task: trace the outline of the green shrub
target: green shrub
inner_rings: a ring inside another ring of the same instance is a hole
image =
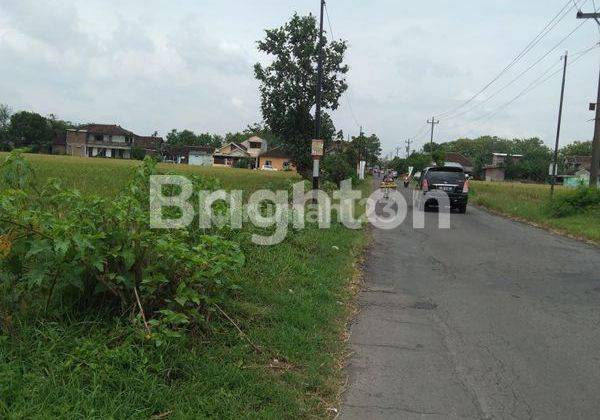
[[[144,160],[144,159],[146,155],[146,151],[142,148],[138,146],[134,146],[131,150],[131,158],[137,160]]]
[[[341,181],[348,179],[356,180],[357,176],[356,172],[345,156],[338,154],[326,154],[322,161],[322,170],[323,176],[326,180],[335,183],[339,188]]]
[[[596,207],[600,207],[600,189],[596,188],[582,186],[574,190],[562,193],[548,204],[551,215],[555,217],[565,217],[591,209]]]
[[[215,303],[222,299],[228,287],[227,275],[242,265],[245,259],[237,243],[199,231],[198,224],[193,224],[187,229],[160,230],[149,228],[149,176],[156,173],[156,163],[149,158],[136,168],[129,184],[116,198],[106,199],[93,195],[83,195],[77,191],[63,188],[57,180],[51,180],[40,188],[33,185],[31,169],[19,152],[13,152],[0,168],[0,319],[8,319],[25,308],[39,316],[59,315],[63,312],[84,311],[109,311],[118,316],[130,315],[143,330],[145,336],[159,344],[183,331],[202,328]],[[217,188],[216,181],[197,177],[191,179],[196,191]]]

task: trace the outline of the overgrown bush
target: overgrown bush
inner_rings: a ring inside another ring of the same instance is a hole
[[[563,192],[548,204],[549,210],[552,216],[557,217],[565,217],[594,208],[600,208],[600,189],[582,186],[569,192]]]
[[[326,154],[322,161],[322,168],[323,176],[325,179],[334,183],[339,187],[341,182],[346,179],[352,179],[356,182],[357,176],[356,171],[352,167],[346,158],[341,154]]]
[[[121,194],[109,200],[63,188],[58,180],[52,180],[41,186],[35,185],[31,167],[19,152],[13,152],[0,167],[0,315],[5,329],[9,329],[12,315],[26,310],[42,316],[75,311],[107,311],[118,316],[129,315],[145,332],[145,337],[160,344],[168,337],[179,336],[181,332],[203,328],[209,315],[228,289],[227,275],[244,263],[244,257],[237,243],[201,231],[194,225],[187,229],[169,230],[151,229],[149,225],[149,176],[156,173],[156,164],[149,157],[135,170],[130,182]],[[219,185],[213,180],[196,177],[192,179],[196,190],[216,189]]]

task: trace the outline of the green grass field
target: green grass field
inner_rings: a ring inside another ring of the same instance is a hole
[[[515,217],[535,224],[539,226],[600,244],[600,211],[594,209],[570,216],[560,218],[552,217],[548,210],[548,202],[550,198],[550,185],[512,183],[506,182],[492,182],[472,181],[471,188],[472,202],[511,217]],[[558,185],[555,194],[557,198],[566,193],[568,189]]]
[[[365,244],[365,231],[347,229],[335,223],[331,229],[322,230],[312,227],[293,233],[280,245],[265,247],[242,243],[247,265],[234,275],[240,290],[223,307],[250,340],[263,350],[259,354],[227,319],[215,319],[210,330],[181,342],[158,348],[135,340],[127,319],[111,319],[100,315],[93,317],[49,320],[12,319],[13,334],[0,336],[0,418],[7,418],[182,418],[286,418],[327,417],[336,402],[342,381],[340,363],[344,350],[343,334],[352,295],[349,285],[355,273],[354,265]],[[30,159],[40,179],[51,177],[61,178],[69,186],[111,197],[124,183],[134,162],[30,155]],[[164,165],[164,169],[219,177],[227,188],[242,188],[248,191],[266,187],[286,186],[293,174]]]
[[[115,159],[87,158],[31,154],[25,155],[33,164],[38,178],[42,180],[49,178],[59,178],[66,188],[75,188],[85,193],[94,193],[106,196],[114,194],[124,187],[133,167],[142,163],[140,161]],[[194,174],[218,178],[226,189],[238,189],[251,192],[261,188],[286,188],[289,179],[301,179],[295,174],[290,172],[258,171],[217,167],[205,167],[170,164],[160,164],[159,169],[163,172],[173,172],[183,174]],[[0,160],[5,157],[7,153],[0,153]]]

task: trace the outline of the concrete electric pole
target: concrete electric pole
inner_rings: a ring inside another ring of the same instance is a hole
[[[433,154],[433,146],[434,132],[434,128],[436,124],[439,124],[439,120],[437,121],[436,122],[435,117],[432,117],[430,121],[429,119],[426,123],[431,124],[431,129],[430,148],[430,153]]]
[[[558,155],[558,151],[560,135],[563,107],[565,86],[568,55],[568,52],[566,52],[563,58],[564,62],[562,82],[561,89],[559,110],[558,117],[557,131],[555,145],[553,160],[551,179],[551,197],[554,193],[554,188],[556,180],[556,176],[558,173],[557,167]]]
[[[595,109],[595,115],[594,134],[592,146],[592,160],[590,170],[590,186],[594,187],[598,185],[598,178],[600,170],[600,73],[599,78],[597,97]],[[582,13],[580,10],[577,14],[577,19],[594,19],[600,26],[600,13]]]
[[[315,124],[315,140],[320,140],[321,128],[321,114],[323,67],[324,56],[323,45],[323,24],[325,0],[321,0],[320,5],[320,25],[319,30],[318,53],[317,78],[316,97]],[[313,189],[315,192],[319,187],[319,156],[313,156]],[[313,204],[316,204],[316,191],[313,199]]]
[[[410,155],[410,146],[413,141],[414,140],[409,139],[405,141],[406,145],[406,157],[408,158]]]

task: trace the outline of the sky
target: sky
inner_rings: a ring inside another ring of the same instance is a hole
[[[561,83],[561,56],[568,50],[569,58],[561,139],[561,145],[577,140],[590,140],[593,133],[593,114],[587,107],[596,99],[600,47],[580,55],[600,41],[600,31],[594,21],[575,20],[575,3],[588,13],[594,10],[593,0],[433,0],[426,2],[387,0],[328,0],[325,27],[335,38],[348,40],[349,88],[332,114],[337,128],[356,136],[361,125],[367,134],[375,133],[381,138],[384,154],[404,154],[405,139],[414,138],[411,148],[419,148],[430,139],[426,119],[440,115],[434,138],[437,142],[488,134],[506,137],[539,137],[548,145],[554,145]],[[173,128],[224,134],[244,129],[249,124],[261,121],[258,85],[253,76],[254,62],[268,63],[268,58],[256,50],[256,41],[263,37],[264,29],[281,26],[294,12],[318,14],[319,0],[214,0],[101,0],[0,0],[0,102],[9,105],[13,111],[28,110],[76,122],[115,123],[144,136],[157,131],[163,136]],[[444,114],[470,99],[495,78],[540,32],[564,6],[566,15],[539,42],[486,90],[452,114]],[[533,82],[548,79],[508,106],[504,106]],[[494,94],[530,67],[528,71],[498,93]]]

